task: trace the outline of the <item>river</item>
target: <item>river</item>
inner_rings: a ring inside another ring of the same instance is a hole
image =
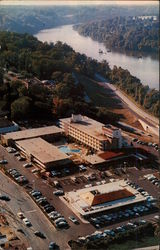
[[[115,52],[116,51],[107,52],[106,48],[102,43],[95,41],[90,38],[79,35],[77,31],[74,30],[72,25],[66,25],[51,29],[42,30],[35,35],[39,40],[45,42],[45,41],[54,43],[57,41],[61,41],[69,45],[77,52],[85,54],[89,57],[96,59],[99,61],[106,60],[109,64],[111,68],[115,65],[129,70],[131,74],[139,78],[144,85],[149,85],[150,88],[154,88],[159,89],[159,63],[158,59],[154,59],[149,56],[147,56],[140,58],[134,56],[130,56],[125,53]],[[99,50],[104,51],[100,55]]]

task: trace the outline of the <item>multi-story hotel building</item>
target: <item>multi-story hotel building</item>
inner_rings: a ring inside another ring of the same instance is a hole
[[[60,119],[60,125],[61,127],[64,131],[66,135],[71,137],[75,139],[79,142],[97,151],[105,151],[109,149],[120,148],[122,147],[122,141],[121,130],[111,125],[105,125],[92,119],[85,116],[77,115],[72,115],[70,118],[66,118]]]

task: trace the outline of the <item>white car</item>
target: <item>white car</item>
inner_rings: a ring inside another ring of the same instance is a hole
[[[32,226],[31,222],[26,218],[24,218],[23,221],[25,225],[29,227]]]
[[[18,212],[17,215],[20,219],[24,219],[25,217],[23,213],[22,212]]]
[[[86,188],[92,187],[92,184],[86,184],[85,187]]]
[[[154,219],[159,220],[159,215],[155,215],[157,216],[154,216]]]
[[[24,169],[25,168],[33,166],[32,165],[32,163],[30,162],[28,163],[23,164]]]
[[[57,225],[59,222],[65,222],[66,221],[64,217],[60,217],[58,218],[54,221]]]
[[[80,172],[88,170],[87,169],[84,165],[80,165],[79,168]]]
[[[15,153],[16,151],[16,149],[11,147],[9,147],[6,149],[8,153]]]
[[[24,161],[25,159],[25,157],[19,156],[17,156],[17,160],[20,161]]]
[[[71,221],[75,224],[79,224],[78,220],[74,217],[72,216],[70,216],[68,217],[70,221]]]
[[[39,172],[38,171],[38,169],[34,169],[30,172],[35,173]]]

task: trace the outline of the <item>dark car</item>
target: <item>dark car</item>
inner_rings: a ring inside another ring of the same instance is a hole
[[[0,200],[9,201],[10,201],[10,197],[3,195],[1,197],[0,195]]]
[[[44,209],[46,213],[50,213],[50,212],[54,211],[54,209],[51,205],[50,207],[48,207]]]
[[[42,193],[40,191],[36,191],[31,194],[33,197],[42,196]]]
[[[35,231],[34,234],[39,237],[45,239],[46,239],[46,237],[43,233],[39,231]]]
[[[49,246],[49,250],[59,249],[58,245],[54,242],[50,242]]]
[[[38,201],[39,205],[44,206],[48,204],[49,204],[47,200],[41,200],[39,203]]]
[[[9,162],[5,159],[1,160],[0,159],[0,164],[7,164]]]

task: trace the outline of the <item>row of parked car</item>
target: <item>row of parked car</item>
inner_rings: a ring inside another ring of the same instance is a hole
[[[55,210],[55,208],[47,201],[46,197],[42,196],[42,193],[38,190],[33,190],[29,192],[32,197],[35,201],[42,209],[47,215],[49,218],[54,224],[57,228],[68,228],[69,226],[67,222],[63,216]]]
[[[144,177],[150,181],[150,182],[156,186],[160,187],[160,180],[153,175],[148,175]]]
[[[155,148],[155,150],[157,150],[158,152],[159,148],[157,143],[148,142],[144,142],[140,140],[136,139],[138,138],[133,138],[132,141],[137,143],[138,144],[144,145]]]
[[[124,225],[118,227],[113,230],[107,229],[103,231],[96,231],[90,235],[88,235],[84,237],[79,237],[77,241],[78,242],[82,243],[86,243],[91,241],[95,241],[101,239],[105,239],[103,238],[110,237],[108,238],[112,237],[112,238],[116,236],[116,234],[120,233],[124,233],[130,230],[132,230],[147,223],[145,220],[138,220],[140,221],[136,221],[132,223],[130,223],[130,222]]]
[[[69,228],[69,225],[65,218],[57,211],[53,211],[49,213],[48,216],[50,219],[54,224],[57,229],[61,229],[66,228],[66,229]]]
[[[8,174],[11,176],[12,176],[13,179],[18,183],[22,185],[27,184],[28,183],[28,179],[24,176],[20,174],[20,172],[16,169],[15,168],[7,170]]]
[[[66,168],[64,168],[60,171],[55,170],[51,171],[51,177],[62,177],[70,174],[70,169]],[[86,171],[87,169],[88,168],[83,165],[81,165],[78,167],[80,172]]]
[[[7,147],[6,149],[8,153],[13,153],[14,155],[15,157],[16,155],[17,160],[20,161],[24,161],[25,159],[25,157],[20,155],[20,154],[15,148],[11,147]]]
[[[131,219],[132,218],[141,216],[145,214],[154,209],[155,209],[155,204],[154,204],[149,201],[147,201],[146,204],[140,205],[136,205],[131,208],[127,208],[122,211],[112,212],[114,213],[100,215],[96,217],[90,217],[89,220],[91,224],[97,228],[99,228],[107,226],[112,224],[116,222],[116,223],[127,219]]]
[[[155,198],[152,196],[146,191],[141,187],[138,185],[132,182],[128,181],[125,182],[130,186],[135,189],[145,197],[146,197],[146,200],[152,202],[156,202],[156,198]]]

